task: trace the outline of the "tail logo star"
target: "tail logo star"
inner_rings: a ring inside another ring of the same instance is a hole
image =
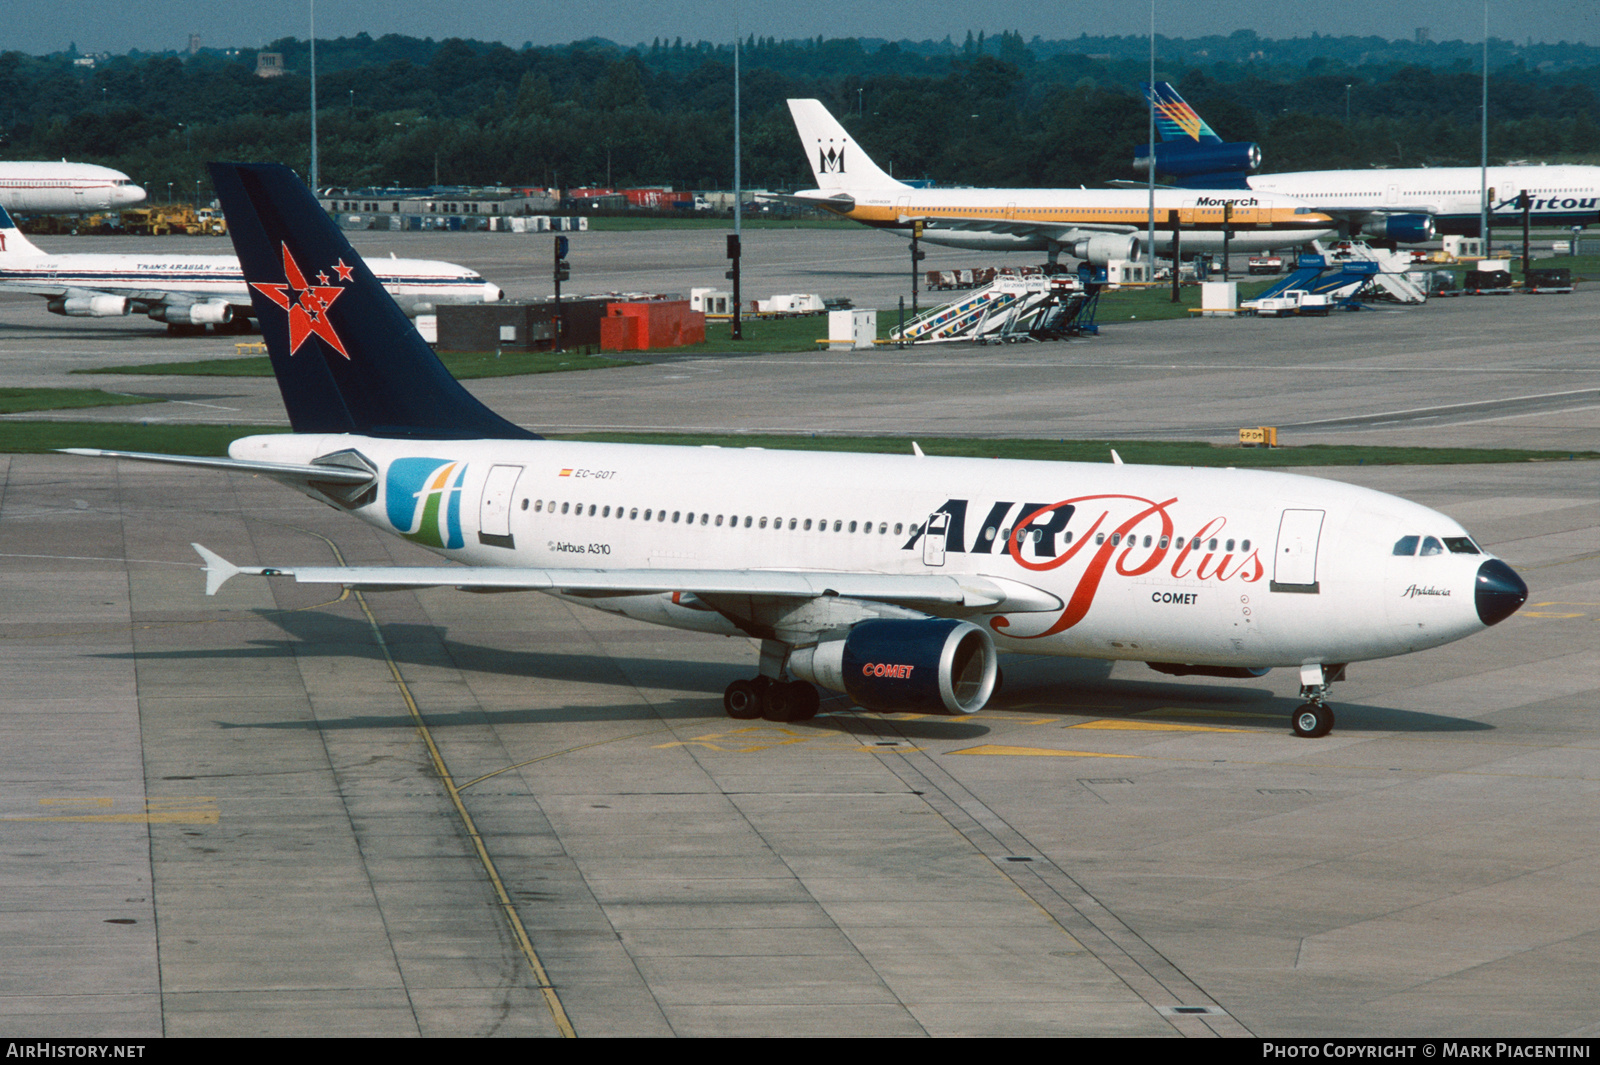
[[[286,282],[281,284],[252,282],[251,286],[288,312],[290,355],[296,354],[309,337],[315,334],[346,359],[350,357],[327,316],[327,311],[345,290],[337,286],[324,284],[310,285],[284,242],[282,246],[283,266]],[[341,261],[337,268],[342,277],[348,269]],[[327,281],[326,274],[318,274],[318,281]]]

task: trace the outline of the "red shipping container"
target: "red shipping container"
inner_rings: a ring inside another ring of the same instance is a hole
[[[648,301],[611,303],[607,305],[607,317],[601,321],[601,346],[603,350],[642,350],[682,346],[703,342],[705,338],[705,315],[692,309],[688,300],[676,301]]]

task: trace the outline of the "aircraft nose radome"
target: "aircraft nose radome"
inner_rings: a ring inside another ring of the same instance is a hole
[[[1525,603],[1528,593],[1527,585],[1504,561],[1491,559],[1479,566],[1475,584],[1475,606],[1481,621],[1487,626],[1491,626],[1511,615]]]
[[[142,187],[135,185],[122,186],[117,192],[116,198],[119,203],[135,203],[143,201],[147,195],[146,190]]]
[[[497,286],[491,283],[485,283],[484,288],[484,302],[497,302],[504,298],[504,291]]]

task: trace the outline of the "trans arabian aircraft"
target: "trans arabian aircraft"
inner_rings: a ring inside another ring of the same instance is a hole
[[[251,293],[236,257],[227,255],[47,253],[29,241],[0,206],[0,289],[44,295],[50,312],[73,317],[116,317],[138,311],[176,331],[211,326],[243,332],[254,312]],[[446,262],[392,258],[374,262],[373,272],[394,301],[411,316],[430,313],[440,304],[491,302],[501,299],[502,291],[471,270]],[[318,276],[297,278],[297,284],[326,284],[342,264],[334,263]]]
[[[1342,170],[1256,174],[1246,172],[1261,163],[1258,148],[1252,161],[1221,151],[1241,145],[1216,145],[1204,140],[1210,128],[1167,82],[1157,82],[1155,91],[1143,85],[1163,119],[1157,123],[1164,140],[1156,148],[1158,171],[1174,174],[1182,183],[1214,189],[1228,188],[1293,197],[1339,222],[1344,236],[1361,235],[1404,243],[1428,242],[1437,234],[1478,235],[1486,180],[1479,167]],[[1493,226],[1521,225],[1519,196],[1528,193],[1532,226],[1586,226],[1600,223],[1600,167],[1577,165],[1534,166],[1518,165],[1488,167],[1486,181]],[[1134,161],[1135,169],[1144,169],[1147,157],[1139,154]],[[1199,183],[1186,176],[1206,171]]]
[[[109,168],[90,164],[62,162],[0,162],[0,207],[19,212],[68,213],[115,210],[141,202],[146,198],[145,190],[131,181],[126,174]]]
[[[1163,673],[1250,678],[1278,666],[1297,671],[1305,701],[1290,717],[1296,734],[1324,735],[1334,724],[1326,690],[1351,662],[1419,651],[1480,632],[1518,610],[1528,591],[1513,569],[1485,552],[1452,518],[1394,496],[1335,482],[1274,472],[928,457],[801,452],[740,448],[605,444],[545,440],[494,415],[452,379],[358,255],[290,170],[275,165],[211,165],[294,432],[237,439],[224,459],[81,449],[71,453],[258,474],[292,487],[446,559],[432,566],[236,565],[200,544],[209,594],[239,574],[373,591],[445,587],[478,592],[536,591],[645,622],[760,641],[758,675],[728,684],[723,707],[733,718],[806,719],[818,711],[820,685],[872,710],[973,714],[995,690],[998,652],[1146,661]]]
[[[820,208],[874,227],[909,236],[920,222],[922,240],[943,245],[989,251],[1045,251],[1054,264],[1062,253],[1103,266],[1109,261],[1139,259],[1149,220],[1149,192],[1130,189],[925,189],[899,182],[879,168],[819,100],[791,100],[787,102],[819,188],[768,198]],[[1305,211],[1303,203],[1273,194],[1156,189],[1156,251],[1171,255],[1173,239],[1168,212],[1178,211],[1181,249],[1187,253],[1222,253],[1225,207],[1231,207],[1231,250],[1245,252],[1292,247],[1337,235],[1333,220]]]

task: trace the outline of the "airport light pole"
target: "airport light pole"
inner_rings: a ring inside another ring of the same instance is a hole
[[[1156,20],[1155,0],[1150,1],[1150,36],[1148,120],[1147,146],[1148,160],[1148,216],[1147,243],[1148,281],[1153,282],[1155,278],[1155,184],[1154,178],[1156,170],[1155,153],[1155,33]],[[1174,273],[1178,266],[1174,260]]]
[[[1489,192],[1487,184],[1487,140],[1488,126],[1487,117],[1488,95],[1489,33],[1489,0],[1484,0],[1483,15],[1483,62],[1481,116],[1480,209],[1480,236],[1483,256],[1489,255]]]
[[[736,17],[736,33],[734,53],[734,234],[729,246],[729,254],[733,261],[733,268],[731,272],[733,302],[731,328],[731,340],[742,340],[741,290],[740,277],[742,250],[742,183],[741,160],[740,77],[740,24]]]
[[[309,0],[310,20],[310,141],[309,186],[316,197],[319,180],[318,169],[317,99],[316,90],[315,30],[315,0]]]

